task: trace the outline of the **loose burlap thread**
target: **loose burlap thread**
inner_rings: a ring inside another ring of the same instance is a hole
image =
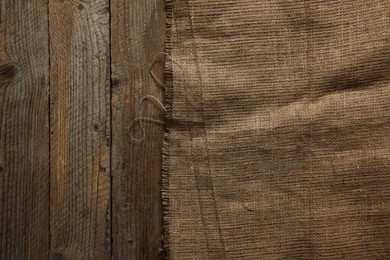
[[[390,259],[390,181],[389,177],[390,157],[390,1],[346,0],[342,1],[212,0],[167,0],[167,54],[165,93],[167,125],[163,154],[164,239],[168,259]]]

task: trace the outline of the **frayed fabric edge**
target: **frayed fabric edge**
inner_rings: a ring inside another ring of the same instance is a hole
[[[172,34],[173,12],[173,5],[172,0],[165,0],[166,8],[166,32],[165,55],[166,55],[165,62],[165,104],[166,112],[165,117],[166,123],[166,127],[163,144],[162,153],[162,186],[161,190],[162,194],[162,204],[163,226],[163,235],[162,239],[164,251],[164,259],[170,259],[170,246],[169,227],[170,223],[169,190],[170,161],[169,159],[170,153],[171,128],[172,116],[172,106],[174,97],[173,82],[173,72],[172,49]]]

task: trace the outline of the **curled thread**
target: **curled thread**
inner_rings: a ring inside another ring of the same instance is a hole
[[[166,110],[163,104],[154,96],[150,95],[146,95],[146,96],[142,98],[138,107],[138,117],[136,118],[130,123],[128,127],[130,138],[134,141],[138,142],[142,142],[144,140],[145,136],[145,128],[143,122],[148,122],[156,124],[163,125],[165,124],[165,122],[160,120],[155,119],[146,117],[143,117],[143,103],[147,101],[148,101],[158,108],[165,112]],[[131,133],[131,131],[137,124],[138,122],[141,132],[141,137],[139,138],[134,137]]]
[[[165,125],[165,122],[160,120],[155,119],[146,117],[143,116],[143,103],[148,101],[161,110],[165,113],[166,109],[162,103],[159,99],[152,95],[147,95],[142,98],[139,104],[137,112],[138,114],[136,118],[129,124],[128,128],[128,132],[130,137],[133,141],[140,142],[144,141],[145,135],[145,131],[144,122],[148,122],[161,125]],[[157,85],[160,89],[165,90],[166,85],[159,79],[153,71],[153,69],[156,63],[161,61],[159,57],[151,64],[149,72],[151,76]],[[141,131],[141,137],[139,138],[134,137],[131,133],[131,131],[138,123]],[[182,69],[181,65],[170,55],[164,52],[160,52],[159,55],[163,57],[165,62],[165,60],[167,57],[169,58]]]
[[[150,72],[151,76],[154,80],[159,88],[163,89],[164,90],[166,86],[155,74],[153,71],[153,69],[156,63],[160,62],[160,58],[157,58],[151,65],[149,72]],[[163,55],[164,61],[166,56],[165,55],[164,56]],[[164,53],[160,52],[159,55],[163,54]]]
[[[148,101],[165,113],[166,111],[166,109],[159,99],[152,95],[145,95],[147,96],[143,97],[138,108],[138,113],[139,117],[142,117],[143,107],[143,103],[146,101]]]
[[[155,64],[160,60],[158,59],[157,59],[152,63],[151,68],[149,71],[152,77],[156,83],[158,87],[164,90],[166,88],[166,84],[165,84],[157,77],[153,71],[153,68]],[[163,55],[165,59],[167,57],[174,62],[181,70],[182,68],[182,66],[169,54],[164,52],[160,52],[159,55]]]
[[[132,129],[139,123],[139,124],[141,131],[141,137],[139,138],[134,137],[133,135],[129,134],[131,139],[136,142],[142,142],[145,138],[145,128],[143,124],[143,122],[148,122],[161,125],[163,125],[166,123],[163,121],[154,119],[146,117],[136,117],[129,125],[129,132]]]
[[[167,84],[165,84],[159,80],[157,76],[154,74],[152,70],[150,70],[150,73],[155,82],[156,82],[157,86],[161,88],[161,89],[165,89],[166,85]]]

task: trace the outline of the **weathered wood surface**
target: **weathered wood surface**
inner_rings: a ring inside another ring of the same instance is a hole
[[[162,120],[163,116],[160,110],[151,102],[141,100],[148,95],[152,95],[162,101],[163,91],[155,82],[150,72],[151,69],[156,77],[163,81],[165,40],[166,25],[164,0],[111,0],[112,80],[112,166],[113,184],[112,188],[113,216],[113,259],[159,259],[162,255],[161,242],[161,233],[162,227],[160,186],[161,182],[161,148],[164,131],[163,125],[145,122],[145,132],[144,141],[138,142],[129,137],[141,138],[141,132],[138,124],[128,127],[139,115],[138,107],[142,104],[144,117]]]
[[[48,234],[49,226],[49,143],[48,110],[47,100],[49,87],[48,82],[49,65],[48,44],[48,27],[47,6],[45,2],[40,0],[19,1],[11,0],[0,0],[0,7],[0,259],[43,259],[47,256],[49,248]]]
[[[162,101],[163,93],[149,71],[162,81],[164,77],[165,21],[165,0],[97,0],[87,1],[71,0],[0,0],[0,259],[158,259],[162,257],[161,174],[161,150],[164,128],[161,124],[145,122],[145,136],[142,142],[134,141],[131,137],[140,137],[139,125],[129,130],[129,126],[139,115],[138,109],[144,97],[151,95]],[[146,100],[143,104],[143,116],[163,121],[162,109]]]
[[[110,223],[111,219],[110,200],[110,75],[109,0],[79,1],[49,0],[50,42],[50,52],[51,70],[50,74],[51,156],[51,259],[109,259],[111,254]]]

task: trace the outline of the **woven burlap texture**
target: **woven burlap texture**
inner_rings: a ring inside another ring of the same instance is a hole
[[[164,238],[168,259],[390,259],[390,1],[364,0],[295,1],[281,0],[167,0],[168,28],[166,78],[167,130],[163,154]]]

